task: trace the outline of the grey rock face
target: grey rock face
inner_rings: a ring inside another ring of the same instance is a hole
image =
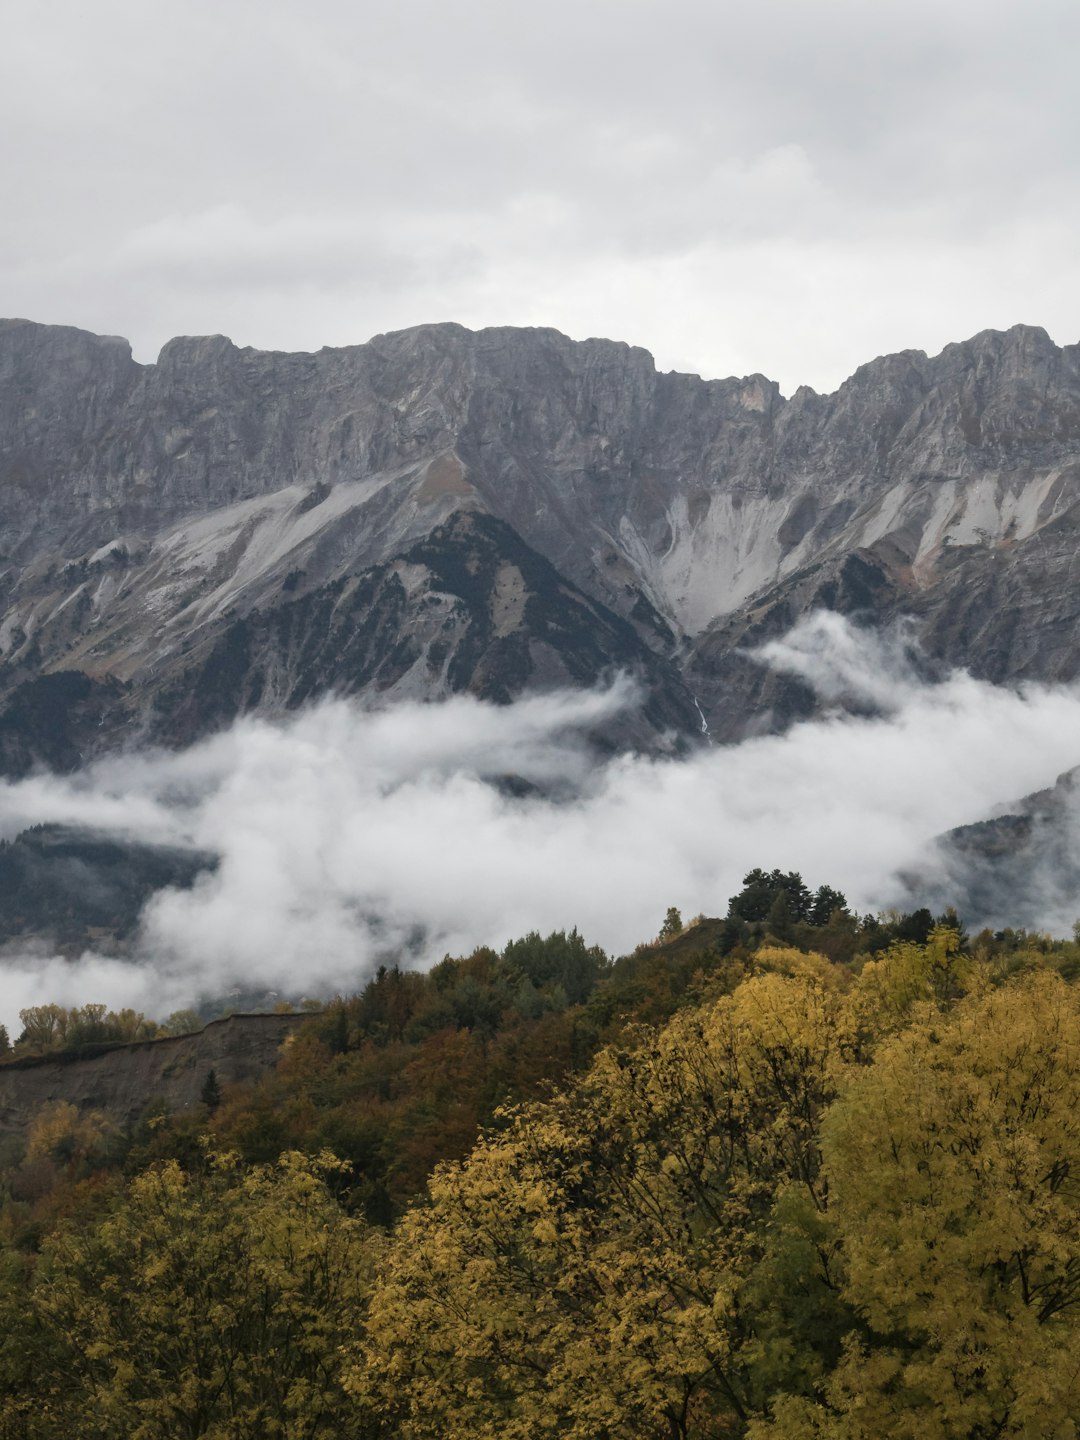
[[[222,1084],[252,1080],[274,1066],[284,1045],[306,1017],[295,1014],[236,1014],[211,1023],[197,1033],[113,1047],[85,1058],[70,1054],[53,1058],[28,1059],[0,1065],[0,1137],[23,1134],[42,1107],[59,1100],[74,1105],[81,1113],[99,1112],[120,1126],[133,1124],[157,1101],[175,1112],[198,1106],[201,1090],[211,1069]]]
[[[914,902],[939,910],[953,904],[970,927],[1023,927],[1040,932],[1048,928],[1057,934],[1067,934],[1080,920],[1080,767],[1059,776],[1053,786],[1008,805],[990,818],[952,830],[939,838],[922,871],[905,877],[908,892]]]
[[[933,358],[912,350],[866,364],[832,396],[803,389],[787,400],[762,376],[714,381],[657,372],[647,352],[604,340],[575,343],[552,331],[428,326],[376,338],[365,345],[296,356],[239,349],[222,337],[171,340],[154,366],[136,365],[124,343],[67,329],[0,321],[0,695],[17,707],[43,675],[78,672],[96,687],[57,744],[74,754],[161,729],[173,695],[202,686],[218,707],[190,714],[172,738],[203,731],[240,707],[283,708],[329,684],[363,692],[436,695],[463,688],[500,698],[563,678],[589,684],[613,665],[637,670],[650,697],[646,731],[695,733],[697,695],[715,736],[728,737],[805,712],[809,697],[746,660],[742,651],[821,604],[873,620],[914,613],[930,652],[991,678],[1072,679],[1080,666],[1080,603],[1069,581],[1080,497],[1080,346],[1059,348],[1038,328],[984,333]],[[454,547],[478,563],[483,584],[449,583]],[[35,759],[18,727],[6,750]]]

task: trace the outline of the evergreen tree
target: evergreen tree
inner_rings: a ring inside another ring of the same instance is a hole
[[[221,1093],[215,1070],[211,1069],[207,1074],[200,1093],[201,1103],[206,1106],[210,1113],[216,1111],[221,1101]]]
[[[792,923],[792,911],[787,892],[782,888],[777,890],[766,920],[767,929],[771,935],[778,939],[789,940]]]
[[[837,912],[847,913],[846,897],[840,892],[827,885],[823,885],[814,893],[808,918],[810,923],[815,926],[823,926],[828,924],[833,914]]]
[[[664,941],[673,939],[682,933],[684,927],[680,911],[677,907],[671,906],[667,911],[659,933],[659,940]]]

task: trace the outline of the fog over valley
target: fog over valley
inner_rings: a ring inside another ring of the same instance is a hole
[[[962,859],[934,849],[934,838],[1049,784],[1077,763],[1080,693],[1075,687],[996,687],[957,670],[940,680],[924,679],[904,631],[860,631],[838,616],[819,612],[759,653],[758,662],[809,680],[828,707],[822,717],[730,746],[705,746],[685,760],[625,755],[599,761],[584,737],[591,726],[639,701],[632,683],[620,679],[605,690],[534,695],[500,707],[465,697],[378,709],[330,697],[281,724],[250,717],[188,750],[111,757],[69,776],[39,774],[4,786],[0,800],[4,839],[42,821],[85,826],[142,842],[193,847],[220,857],[190,888],[164,888],[147,904],[129,959],[90,953],[65,960],[40,941],[5,947],[2,1020],[11,1026],[24,1005],[99,1000],[163,1015],[201,995],[263,987],[296,996],[358,990],[380,962],[415,966],[538,930],[577,927],[589,941],[618,954],[655,935],[666,908],[720,915],[752,866],[799,870],[811,885],[836,885],[859,912],[915,903],[921,883],[958,904],[969,928],[996,917],[964,911],[966,876]],[[1067,934],[1077,916],[1076,900],[1049,869],[1027,892],[998,897],[1011,922]]]

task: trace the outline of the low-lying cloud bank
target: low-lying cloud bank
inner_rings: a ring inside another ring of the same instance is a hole
[[[400,955],[417,965],[534,930],[576,927],[616,954],[655,934],[667,906],[718,914],[752,865],[800,870],[810,885],[833,884],[861,911],[910,901],[897,876],[925,865],[933,837],[1043,786],[1080,761],[1080,691],[1062,688],[999,689],[958,671],[935,684],[920,677],[902,637],[855,631],[837,616],[822,614],[760,652],[760,661],[804,676],[826,701],[855,700],[878,711],[873,719],[842,712],[682,761],[622,757],[597,766],[580,736],[590,726],[637,698],[627,682],[603,692],[536,696],[499,709],[468,698],[375,711],[330,699],[281,724],[249,719],[185,752],[103,761],[72,777],[35,777],[0,789],[0,835],[46,820],[88,824],[142,840],[189,844],[219,853],[221,865],[189,891],[160,891],[146,908],[139,948],[144,968],[91,954],[74,963],[43,954],[8,957],[0,984],[0,1018],[16,1028],[19,1007],[43,1002],[131,1004],[160,1016],[202,991],[220,993],[232,984],[267,986],[293,993],[359,987],[379,962]],[[1042,895],[1051,913],[1015,917],[1065,934],[1080,908],[1080,898]],[[524,798],[499,781],[511,774],[537,787]]]

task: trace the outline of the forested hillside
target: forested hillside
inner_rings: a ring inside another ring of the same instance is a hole
[[[1072,1437],[1080,1396],[1076,1361],[1080,1275],[1080,944],[1012,930],[968,936],[954,913],[857,917],[829,885],[811,893],[798,875],[755,870],[722,919],[666,917],[657,940],[614,962],[572,930],[446,960],[427,975],[390,970],[295,1027],[273,1072],[242,1086],[207,1075],[199,1104],[170,1116],[152,1102],[134,1125],[60,1101],[41,1110],[25,1139],[4,1142],[0,1220],[0,1437],[363,1437],[414,1440],[538,1437],[809,1440],[813,1437]],[[31,1011],[15,1052],[64,1047]]]

